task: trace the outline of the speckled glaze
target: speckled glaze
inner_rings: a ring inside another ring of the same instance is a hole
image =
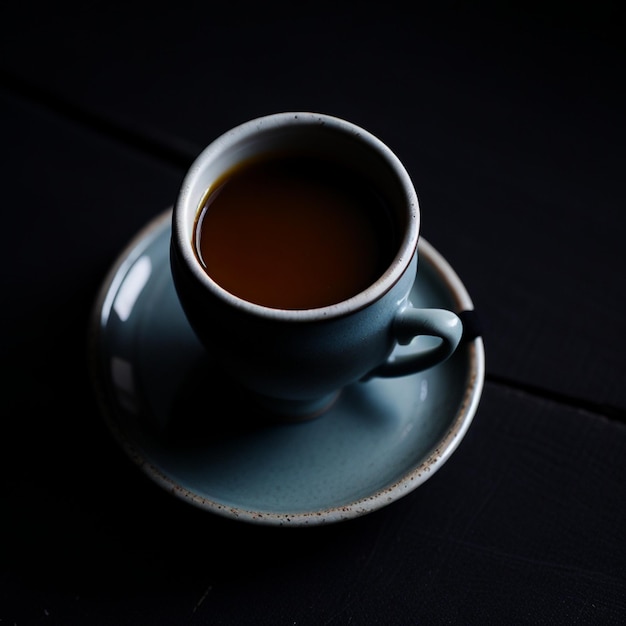
[[[469,428],[479,403],[484,381],[484,352],[481,338],[463,341],[448,360],[420,373],[395,378],[377,378],[348,385],[330,409],[316,419],[297,423],[274,422],[259,418],[262,410],[222,376],[211,355],[200,343],[184,315],[173,285],[169,261],[171,211],[167,211],[148,224],[120,255],[103,284],[95,304],[89,340],[93,382],[106,423],[123,449],[147,476],[176,497],[215,514],[252,523],[279,526],[309,526],[349,520],[387,506],[425,483],[450,457]],[[409,299],[417,307],[439,307],[459,312],[473,309],[472,301],[452,268],[424,239],[420,240],[420,270]],[[394,356],[409,355],[434,340],[423,337],[396,349]]]
[[[409,176],[401,162],[385,144],[364,129],[332,116],[302,112],[269,115],[247,122],[217,138],[195,160],[183,182],[173,210],[171,260],[173,280],[184,312],[200,340],[212,353],[222,369],[228,372],[263,405],[284,416],[298,420],[318,415],[336,399],[338,390],[367,376],[396,376],[414,373],[444,361],[456,349],[462,333],[462,323],[452,311],[441,309],[418,309],[407,300],[417,272],[420,214],[417,196]],[[304,310],[281,310],[250,303],[226,291],[206,274],[194,251],[193,227],[201,201],[211,184],[234,165],[261,154],[290,150],[341,160],[358,169],[373,182],[395,216],[400,241],[395,257],[383,275],[368,288],[348,300],[326,307]],[[399,343],[406,344],[419,334],[439,337],[438,341],[422,351],[411,354],[401,361],[389,362],[388,357]]]

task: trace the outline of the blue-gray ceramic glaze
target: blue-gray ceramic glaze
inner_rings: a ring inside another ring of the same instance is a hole
[[[204,349],[189,326],[174,290],[169,261],[171,214],[169,209],[146,226],[120,255],[103,284],[95,306],[89,339],[93,381],[105,420],[122,448],[152,480],[183,500],[219,515],[259,524],[301,526],[335,522],[370,513],[411,492],[431,476],[452,454],[469,428],[481,396],[484,377],[484,350],[481,338],[466,340],[446,362],[417,374],[397,378],[373,379],[347,386],[330,409],[314,420],[286,424],[266,415],[213,365],[210,352]],[[460,280],[442,256],[422,239],[419,245],[419,272],[410,299],[415,306],[447,308],[457,312],[472,309],[472,302]],[[406,354],[434,340],[424,337],[396,350]]]

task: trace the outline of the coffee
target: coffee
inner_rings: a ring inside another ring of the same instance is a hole
[[[397,248],[394,225],[385,202],[368,179],[345,166],[318,157],[290,155],[258,158],[239,165],[226,173],[206,192],[199,208],[194,229],[195,252],[209,276],[227,291],[250,302],[278,309],[313,309],[340,302],[358,294],[379,278],[390,265]]]

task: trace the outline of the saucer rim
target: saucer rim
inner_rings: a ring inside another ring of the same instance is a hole
[[[147,454],[124,433],[107,398],[105,379],[99,363],[99,349],[111,307],[107,307],[107,300],[115,294],[125,275],[122,270],[125,265],[130,266],[150,244],[149,238],[158,235],[167,221],[171,222],[172,208],[170,207],[155,216],[136,232],[118,254],[102,281],[93,305],[88,330],[88,363],[92,384],[102,417],[118,444],[135,465],[159,486],[178,498],[194,506],[230,519],[270,526],[310,526],[334,523],[356,518],[376,511],[409,494],[439,470],[458,447],[468,430],[479,406],[485,380],[485,356],[483,339],[479,336],[463,343],[468,352],[467,383],[457,411],[448,429],[427,456],[417,465],[392,484],[377,489],[367,496],[337,507],[325,507],[315,511],[268,512],[230,506],[211,500],[180,485],[165,472],[150,461]],[[427,262],[431,270],[443,285],[457,312],[474,310],[473,301],[457,273],[446,259],[421,235],[418,246],[419,262]]]

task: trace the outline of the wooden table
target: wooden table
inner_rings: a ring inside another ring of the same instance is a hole
[[[347,11],[329,3],[282,9],[99,3],[73,8],[22,3],[0,8],[0,133],[2,149],[2,387],[0,515],[0,619],[3,624],[313,624],[626,624],[626,118],[624,10],[605,1],[563,14],[550,5],[503,10],[486,2],[464,9],[455,4],[403,13],[386,6]],[[230,520],[187,505],[147,479],[116,444],[101,417],[87,371],[86,336],[94,299],[111,264],[130,239],[151,219],[172,204],[187,167],[204,146],[228,128],[259,115],[285,110],[317,110],[349,119],[378,135],[398,154],[413,177],[422,203],[422,234],[450,262],[469,291],[481,323],[486,355],[486,380],[480,404],[467,435],[447,463],[421,487],[383,509],[351,521],[308,529],[269,528]]]

